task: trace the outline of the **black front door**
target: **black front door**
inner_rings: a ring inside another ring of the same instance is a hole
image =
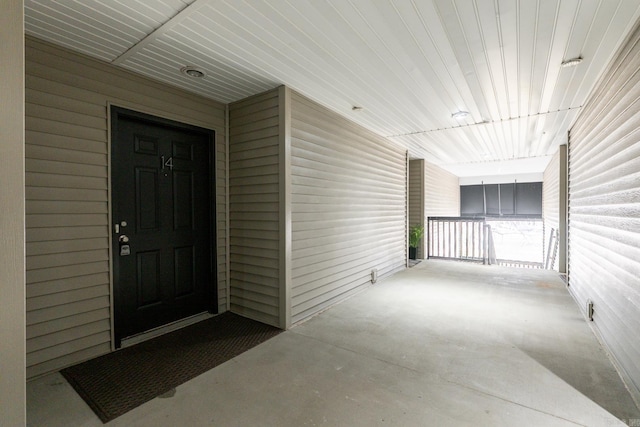
[[[120,346],[121,339],[198,313],[216,308],[215,255],[214,217],[212,183],[213,147],[214,135],[211,131],[113,107],[112,112],[112,233],[116,347]]]

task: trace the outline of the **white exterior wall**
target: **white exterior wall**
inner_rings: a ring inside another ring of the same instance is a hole
[[[292,91],[291,98],[291,223],[292,230],[291,267],[291,320],[295,323],[362,289],[371,284],[371,269],[377,269],[381,278],[406,267],[407,251],[406,241],[407,219],[407,163],[405,150]]]
[[[280,166],[280,92],[276,89],[231,104],[229,108],[230,150],[230,279],[231,311],[274,326],[280,326],[280,288],[281,284],[280,255]]]
[[[460,189],[459,178],[451,173],[431,163],[425,162],[424,170],[425,174],[424,184],[425,188],[425,222],[428,217],[443,216],[458,217],[460,214]]]
[[[567,224],[567,145],[561,145],[550,161],[543,174],[543,192],[542,196],[543,210],[544,234],[544,253],[546,262],[549,252],[551,252],[550,262],[553,258],[553,252],[556,252],[555,261],[548,267],[562,273],[566,273],[566,258],[567,236],[566,230]],[[552,246],[549,247],[551,229],[555,230],[557,243],[552,242]],[[557,249],[553,248],[557,245]]]
[[[595,313],[592,325],[608,349],[634,397],[640,404],[640,28],[636,27],[583,109],[569,135],[569,288],[584,313],[588,300],[593,301]]]
[[[409,225],[423,224],[425,233],[418,247],[417,258],[421,259],[426,257],[426,246],[428,238],[428,217],[458,217],[460,213],[460,191],[459,178],[451,173],[435,165],[420,159],[409,161]]]
[[[550,161],[543,175],[543,195],[542,193],[544,232],[544,251],[545,261],[549,256],[549,251],[553,254],[554,248],[549,246],[551,231],[555,229],[555,233],[559,232],[560,216],[560,151],[557,151]],[[558,258],[549,267],[558,271]]]

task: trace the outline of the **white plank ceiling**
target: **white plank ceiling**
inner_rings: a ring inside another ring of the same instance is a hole
[[[640,0],[29,0],[25,0],[25,25],[26,33],[161,81],[227,103],[284,84],[381,135],[407,147],[414,158],[424,158],[461,176],[497,174],[499,161],[536,158],[540,161],[526,162],[535,169],[521,172],[542,172],[546,160],[566,138],[566,134],[597,81],[640,16]],[[195,66],[207,72],[203,79],[189,78],[179,71],[184,66]],[[581,57],[584,61],[576,67],[561,68],[563,59]],[[463,120],[451,117],[457,110],[471,113]]]

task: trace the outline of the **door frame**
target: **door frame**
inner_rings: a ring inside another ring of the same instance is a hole
[[[141,111],[139,106],[131,108],[107,102],[107,167],[108,251],[109,285],[109,299],[111,350],[114,351],[121,347],[116,341],[115,324],[115,273],[113,236],[114,232],[113,213],[112,158],[112,145],[119,116],[125,116],[162,125],[166,125],[180,129],[202,132],[209,137],[209,192],[208,196],[211,228],[209,237],[211,282],[207,296],[209,301],[208,312],[212,314],[218,314],[219,309],[218,305],[219,299],[218,291],[217,236],[216,182],[217,177],[216,162],[216,139],[217,135],[216,130],[181,121],[161,115],[157,112]]]

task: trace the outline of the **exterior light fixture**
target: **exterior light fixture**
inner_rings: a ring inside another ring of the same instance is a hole
[[[359,106],[353,106],[352,109],[352,111],[358,112],[363,110],[363,107]]]
[[[471,114],[469,112],[465,111],[457,111],[451,115],[452,118],[457,119],[462,119],[467,117]]]
[[[576,66],[582,62],[584,60],[580,57],[575,57],[577,58],[573,58],[566,60],[565,60],[561,63],[561,67],[566,68]]]
[[[180,69],[181,72],[187,76],[194,78],[202,78],[206,76],[206,73],[202,70],[196,67],[190,66],[185,66]]]

